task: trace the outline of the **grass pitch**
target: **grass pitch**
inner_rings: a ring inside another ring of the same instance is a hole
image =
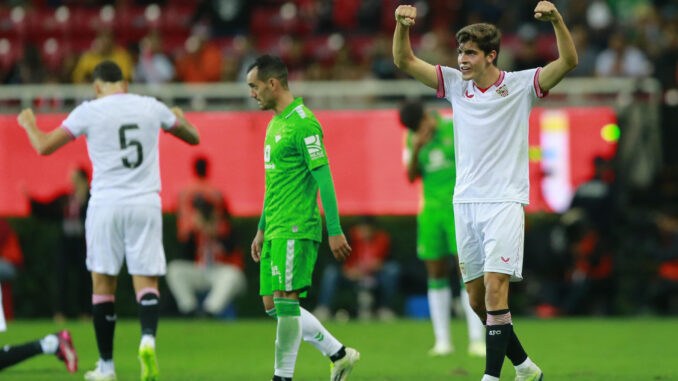
[[[678,380],[678,319],[641,318],[625,319],[562,319],[543,321],[522,318],[515,321],[517,332],[529,355],[545,371],[545,380]],[[267,381],[271,379],[274,359],[275,321],[271,320],[210,321],[204,320],[165,320],[159,323],[158,352],[161,380],[218,380]],[[327,323],[327,328],[346,345],[356,347],[361,353],[361,360],[348,380],[381,380],[385,381],[408,380],[426,381],[449,380],[481,380],[485,359],[467,357],[466,325],[458,319],[451,324],[456,353],[447,357],[429,358],[426,353],[434,341],[429,321],[402,320],[390,323],[371,322]],[[71,329],[80,360],[78,374],[68,374],[64,366],[52,356],[42,355],[0,372],[0,380],[82,380],[85,372],[93,367],[98,357],[92,324],[74,321],[59,327],[48,321],[21,320],[10,323],[8,332],[0,334],[0,345],[22,343],[63,328]],[[140,334],[137,320],[120,320],[116,326],[115,357],[118,381],[139,380],[137,351]],[[296,368],[295,380],[329,380],[329,361],[312,347],[302,341]],[[506,359],[501,380],[514,380],[514,370]]]

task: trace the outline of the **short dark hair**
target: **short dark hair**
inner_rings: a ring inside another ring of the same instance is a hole
[[[201,178],[205,178],[207,175],[208,163],[209,165],[207,158],[203,157],[199,157],[195,160],[194,165],[194,170],[197,177]]]
[[[119,66],[113,61],[108,60],[100,63],[95,67],[92,76],[92,80],[95,81],[98,79],[104,82],[109,82],[113,83],[118,82],[123,80],[122,72]]]
[[[400,121],[405,127],[414,132],[418,130],[424,115],[424,107],[421,101],[417,100],[412,100],[404,103],[401,107],[399,111]]]
[[[284,62],[277,56],[266,54],[268,55],[263,55],[257,58],[254,63],[249,66],[247,72],[249,72],[255,68],[258,68],[258,80],[265,81],[271,78],[275,78],[279,80],[284,89],[288,89],[288,71]]]
[[[500,50],[501,36],[501,32],[496,26],[486,23],[475,23],[467,26],[458,31],[455,37],[458,44],[460,45],[470,41],[475,42],[480,50],[482,50],[486,55],[492,52],[492,50],[496,51],[497,58]],[[496,66],[497,59],[496,56],[493,62]]]

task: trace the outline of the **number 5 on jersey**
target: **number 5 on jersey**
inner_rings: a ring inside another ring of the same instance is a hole
[[[143,161],[143,151],[142,144],[138,140],[132,139],[127,140],[125,134],[127,130],[139,129],[139,126],[135,124],[128,124],[124,125],[119,128],[119,134],[120,146],[121,150],[124,150],[131,146],[135,146],[137,151],[137,160],[131,163],[127,157],[122,158],[122,162],[124,167],[133,169],[138,167]]]

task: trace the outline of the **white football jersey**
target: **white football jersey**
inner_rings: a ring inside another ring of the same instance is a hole
[[[85,134],[89,156],[93,167],[90,205],[116,204],[121,205],[156,203],[160,207],[159,191],[161,187],[158,154],[159,129],[167,131],[176,126],[177,119],[168,107],[154,98],[131,94],[119,93],[84,102],[73,110],[60,126],[74,138]]]
[[[447,99],[451,104],[453,109],[455,154],[457,174],[453,203],[518,202],[527,205],[529,201],[529,175],[528,146],[529,116],[533,105],[537,98],[545,96],[538,83],[539,68],[515,72],[501,72],[499,79],[487,89],[479,89],[473,81],[464,81],[460,71],[453,68],[436,65],[438,80],[438,97]]]

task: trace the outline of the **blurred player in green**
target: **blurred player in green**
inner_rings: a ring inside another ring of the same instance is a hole
[[[456,173],[455,169],[453,119],[445,119],[435,112],[426,112],[421,102],[411,101],[405,103],[400,110],[400,121],[408,130],[406,137],[404,157],[409,181],[413,182],[420,176],[423,182],[423,195],[418,220],[417,247],[418,257],[425,262],[428,276],[428,298],[435,339],[435,345],[428,353],[434,356],[446,355],[455,351],[451,341],[450,324],[450,309],[452,298],[450,286],[450,259],[457,254],[452,198],[454,191]],[[460,296],[468,324],[469,342],[468,354],[476,356],[485,356],[485,327],[469,305],[468,294],[462,280]]]
[[[292,380],[298,350],[302,337],[331,359],[331,381],[345,380],[361,356],[355,349],[345,347],[329,333],[312,314],[300,306],[299,299],[304,297],[311,285],[312,275],[322,234],[322,223],[317,202],[317,195],[319,190],[326,217],[330,249],[337,260],[343,261],[350,255],[351,249],[341,229],[332,178],[323,142],[323,131],[315,116],[303,103],[301,98],[294,98],[288,87],[286,66],[279,57],[265,55],[258,58],[248,69],[247,80],[251,97],[257,100],[262,110],[272,110],[275,114],[267,128],[264,148],[265,176],[266,189],[263,210],[256,235],[251,246],[251,253],[255,262],[260,262],[260,291],[266,311],[271,317],[277,317],[277,333],[275,345],[275,367],[273,380]]]

